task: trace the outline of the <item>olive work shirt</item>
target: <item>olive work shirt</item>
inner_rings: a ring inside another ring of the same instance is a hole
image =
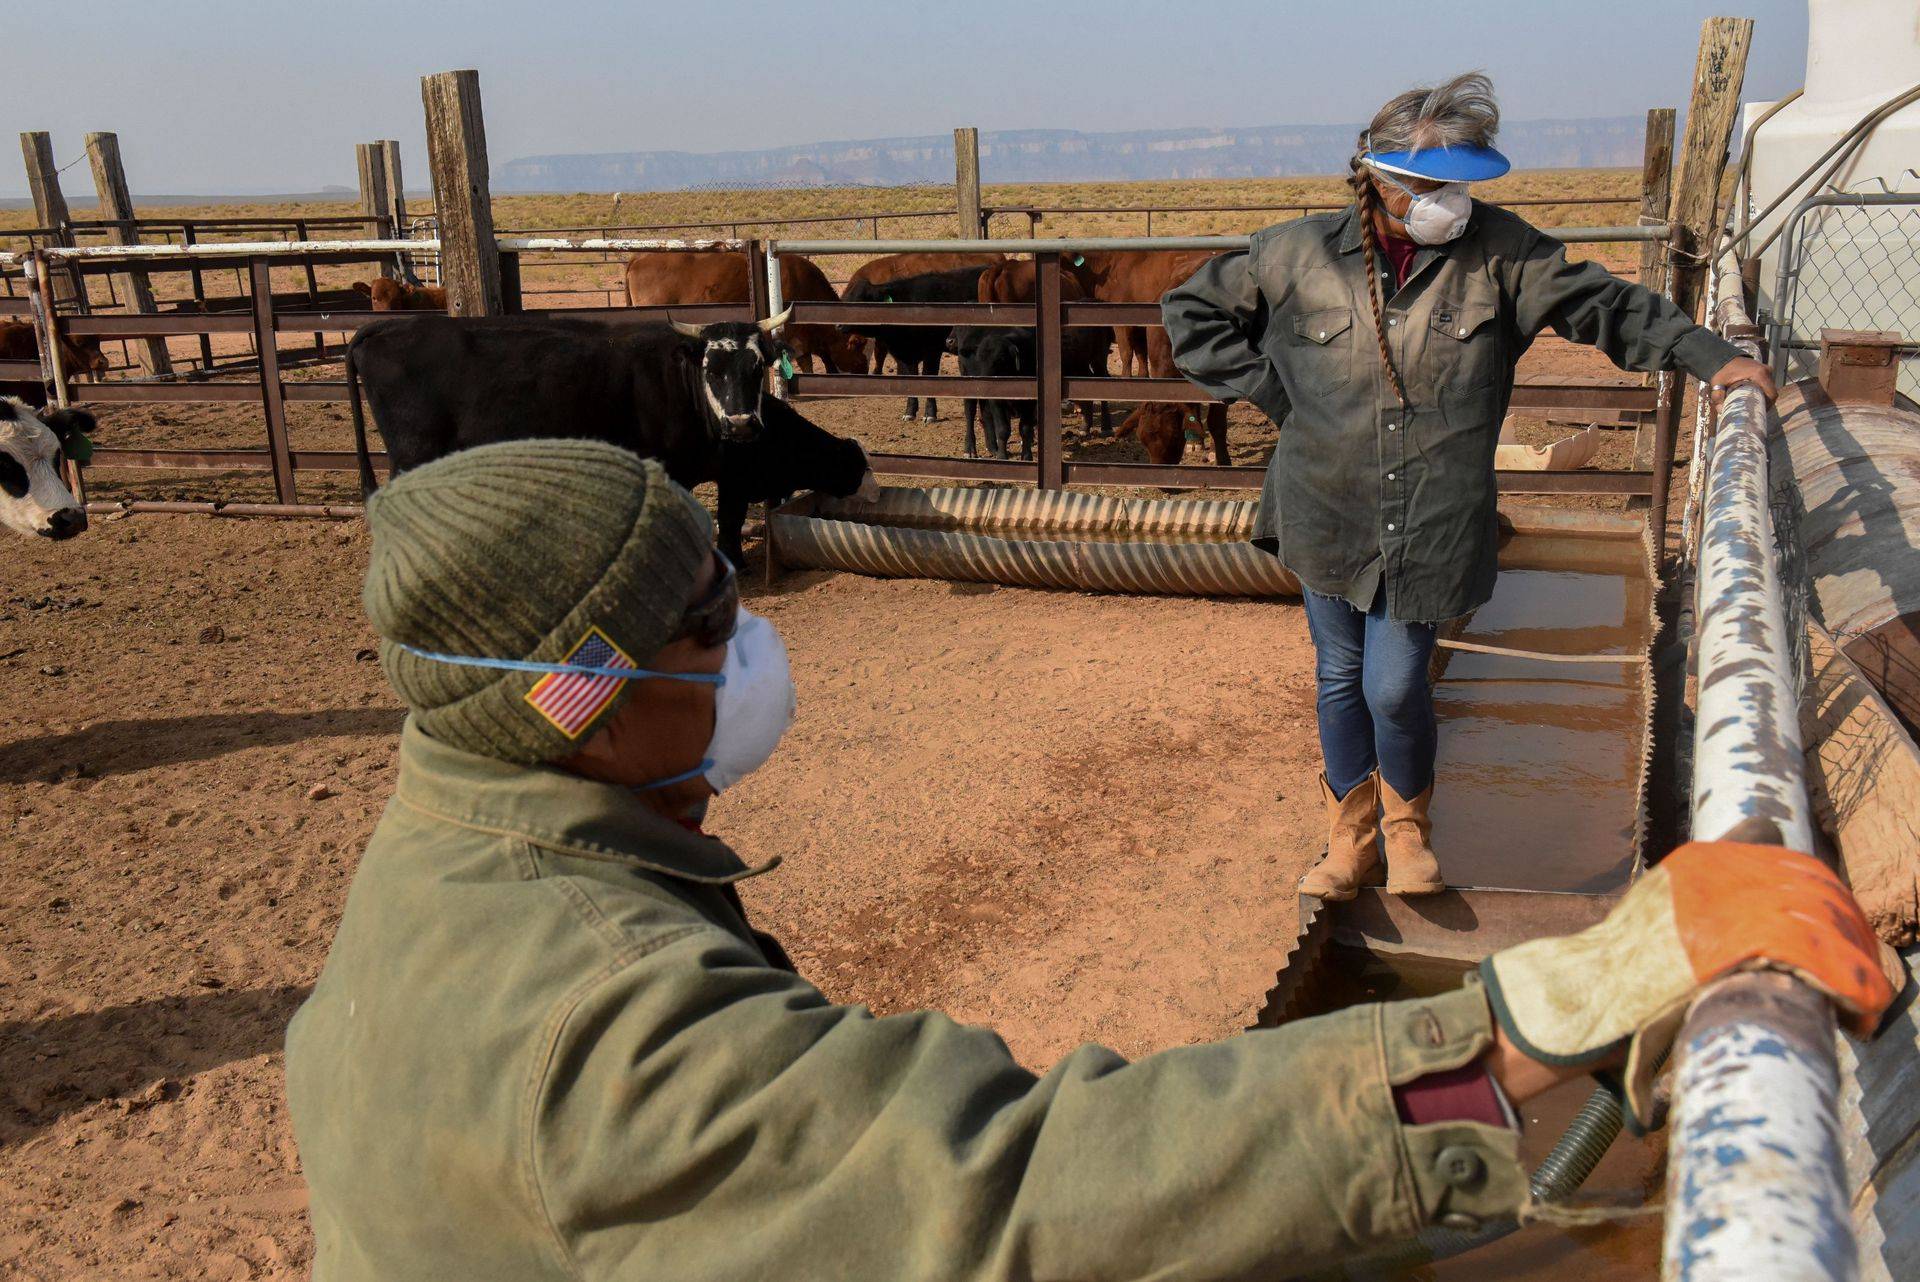
[[[1475,201],[1467,231],[1446,246],[1421,247],[1397,290],[1383,256],[1386,337],[1410,402],[1404,411],[1381,359],[1369,299],[1360,221],[1356,210],[1313,215],[1257,232],[1248,250],[1215,258],[1161,300],[1176,366],[1197,386],[1224,400],[1249,399],[1281,428],[1256,515],[1253,541],[1280,559],[1307,588],[1370,609],[1383,581],[1391,619],[1436,623],[1467,614],[1491,598],[1498,539],[1494,453],[1518,361],[1542,328],[1596,347],[1622,368],[1646,371],[1680,368],[1704,380],[1741,353],[1651,290],[1620,280],[1593,262],[1568,263],[1563,245],[1508,211]]]
[[[310,1201],[318,1282],[538,1282],[545,1279],[670,1279],[674,1282],[986,1279],[1269,1279],[1304,1272],[1437,1223],[1463,1231],[1516,1211],[1526,1184],[1513,1131],[1472,1122],[1400,1123],[1392,1087],[1479,1057],[1493,1036],[1486,998],[1475,984],[1429,999],[1376,1004],[1127,1062],[1106,1048],[1083,1046],[1040,1077],[1019,1065],[996,1034],[927,1011],[885,1017],[828,1000],[750,930],[731,884],[756,872],[724,845],[651,813],[623,788],[466,754],[406,726],[395,793],[360,862],[324,972],[287,1033],[286,1089]]]

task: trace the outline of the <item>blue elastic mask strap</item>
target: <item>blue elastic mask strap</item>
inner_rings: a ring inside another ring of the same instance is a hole
[[[632,786],[629,790],[633,792],[641,792],[659,789],[696,778],[702,775],[715,764],[712,758],[707,758],[691,769],[669,777],[641,785]]]
[[[1386,179],[1389,183],[1417,201],[1421,198],[1422,194],[1415,191],[1401,181],[1397,175],[1370,165],[1374,173]]]
[[[664,672],[635,668],[592,667],[581,665],[545,663],[535,661],[476,657],[428,651],[403,643],[395,642],[399,649],[420,658],[453,665],[545,674],[564,674],[614,678],[623,680],[646,679],[661,679],[710,684],[717,686],[726,684],[722,674]]]

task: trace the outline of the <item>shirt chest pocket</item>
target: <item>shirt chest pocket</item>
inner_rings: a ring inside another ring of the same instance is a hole
[[[1481,388],[1511,377],[1496,304],[1490,301],[1461,303],[1438,300],[1432,305],[1427,346],[1435,387],[1451,394]]]
[[[1335,391],[1350,382],[1353,376],[1354,348],[1353,310],[1349,307],[1332,307],[1297,313],[1292,317],[1290,331],[1283,331],[1283,351],[1276,353],[1290,389],[1319,394]]]

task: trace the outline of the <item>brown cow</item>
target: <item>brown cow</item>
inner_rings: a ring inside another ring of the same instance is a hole
[[[989,267],[979,280],[978,301],[992,303],[1029,303],[1034,302],[1037,272],[1034,260],[1006,260]],[[1062,297],[1063,301],[1082,300],[1092,297],[1088,276],[1083,266],[1075,263],[1070,258],[1062,263]]]
[[[63,373],[70,379],[83,374],[97,377],[108,373],[109,363],[98,336],[73,336],[63,332],[60,336],[60,356]],[[0,361],[39,361],[39,347],[32,323],[23,321],[0,322]],[[47,405],[46,387],[37,378],[0,381],[0,395],[14,396],[36,409]]]
[[[355,282],[352,287],[354,291],[370,299],[371,310],[379,312],[402,311],[444,311],[447,303],[446,292],[443,287],[411,285],[389,277],[380,277],[370,282]]]
[[[858,280],[877,285],[912,276],[978,266],[983,268],[1005,262],[1006,254],[991,252],[961,252],[957,253],[912,253],[885,255],[871,260],[857,268],[849,279],[849,285]]]
[[[1136,435],[1153,464],[1170,465],[1180,463],[1190,441],[1198,449],[1203,426],[1212,442],[1215,463],[1224,467],[1230,463],[1225,417],[1219,407],[1207,404],[1158,403],[1140,403],[1119,426],[1116,436]],[[1147,329],[1147,363],[1150,374],[1156,377],[1178,376],[1171,354],[1171,344],[1162,328]]]
[[[748,302],[747,258],[738,252],[702,250],[654,250],[635,253],[625,265],[625,280],[629,306],[660,306]],[[827,325],[793,325],[783,334],[803,368],[810,370],[816,356],[830,373],[866,374],[867,360],[864,343]],[[797,255],[780,256],[783,305],[808,301],[837,301],[839,296],[816,263]]]
[[[1210,251],[1122,251],[1092,251],[1082,255],[1082,275],[1090,297],[1102,302],[1158,303],[1165,293],[1190,278],[1199,267],[1216,255]],[[1143,375],[1150,371],[1147,326],[1114,326],[1121,377],[1134,377],[1136,366]],[[1164,374],[1174,373],[1169,362]]]

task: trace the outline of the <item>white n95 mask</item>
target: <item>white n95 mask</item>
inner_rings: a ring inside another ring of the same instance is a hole
[[[1402,220],[1410,239],[1421,245],[1433,246],[1447,243],[1463,234],[1471,217],[1472,203],[1466,182],[1449,182],[1427,193],[1417,193],[1390,173],[1375,169],[1387,181],[1412,197],[1412,202]]]
[[[705,780],[719,793],[766,764],[795,717],[797,701],[785,645],[769,621],[741,607],[734,636],[728,641],[719,684],[715,691],[715,726],[706,755]]]

